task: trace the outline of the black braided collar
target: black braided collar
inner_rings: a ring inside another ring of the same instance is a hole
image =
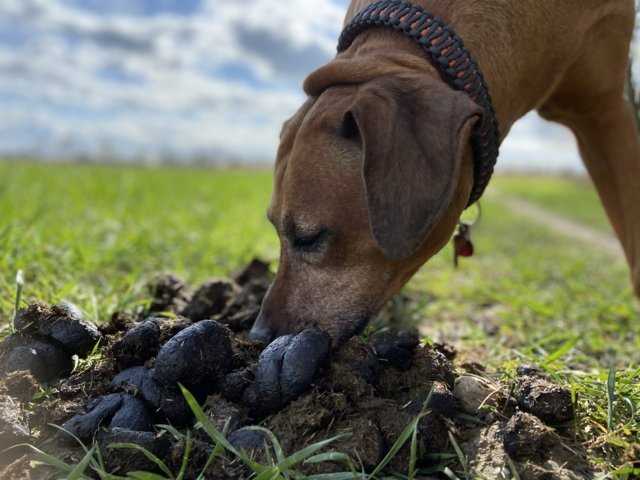
[[[422,8],[402,0],[382,0],[368,6],[357,14],[342,32],[338,46],[339,54],[349,48],[358,35],[369,28],[378,27],[389,27],[404,34],[418,43],[445,82],[454,89],[466,92],[484,111],[483,119],[476,127],[472,135],[472,145],[474,153],[474,183],[468,206],[480,199],[492,176],[499,152],[499,126],[487,86],[477,64],[464,46],[461,38],[445,23]]]

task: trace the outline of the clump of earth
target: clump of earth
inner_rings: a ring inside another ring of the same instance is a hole
[[[185,478],[196,478],[205,466],[216,444],[203,430],[195,427],[195,418],[179,386],[188,390],[235,449],[243,450],[265,465],[274,457],[269,437],[251,426],[262,426],[273,432],[288,455],[323,439],[343,435],[327,449],[348,454],[358,471],[371,471],[379,464],[408,425],[418,417],[417,464],[435,478],[445,478],[444,466],[460,472],[465,468],[473,478],[517,478],[512,469],[523,479],[576,479],[590,476],[589,464],[570,439],[574,413],[570,391],[552,383],[537,368],[523,365],[510,386],[454,367],[455,350],[446,345],[424,345],[415,331],[382,329],[334,348],[328,336],[315,328],[279,338],[266,347],[246,338],[273,277],[267,264],[256,259],[231,279],[211,279],[194,290],[173,275],[161,275],[149,285],[149,303],[137,312],[115,312],[107,323],[94,326],[75,305],[33,303],[18,313],[14,332],[0,342],[0,479],[57,478],[55,471],[31,467],[32,453],[23,447],[5,450],[15,444],[31,444],[69,464],[79,463],[85,452],[71,435],[88,445],[97,444],[110,473],[123,476],[132,471],[157,471],[159,467],[139,452],[111,447],[117,443],[136,443],[151,452],[177,473],[189,442],[190,455]],[[225,451],[209,464],[205,479],[248,479],[252,474],[236,456]],[[389,472],[406,473],[410,463],[410,446],[408,441],[386,467]],[[311,474],[345,471],[344,463],[297,464],[296,471]],[[464,466],[453,453],[458,445],[466,455]]]

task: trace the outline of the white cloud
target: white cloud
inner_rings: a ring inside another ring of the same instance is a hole
[[[67,151],[93,153],[106,150],[130,157],[157,155],[166,151],[178,156],[203,155],[229,157],[251,161],[271,161],[275,154],[281,124],[303,100],[300,84],[307,73],[333,56],[345,8],[333,0],[314,0],[312,9],[308,0],[203,0],[200,8],[190,14],[176,14],[165,8],[158,15],[146,16],[131,11],[126,1],[110,5],[108,16],[95,9],[80,9],[60,0],[3,0],[0,4],[0,105],[4,111],[0,121],[0,151],[32,150],[40,154],[64,155]],[[500,162],[506,165],[549,165],[550,151],[560,166],[579,166],[570,134],[558,132],[532,115],[516,126],[504,146]]]

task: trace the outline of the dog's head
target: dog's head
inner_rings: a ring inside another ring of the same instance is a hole
[[[275,169],[274,190],[268,216],[280,237],[281,249],[279,270],[252,331],[252,338],[264,341],[311,326],[317,326],[330,334],[336,345],[360,331],[385,302],[402,287],[423,263],[447,243],[468,200],[472,183],[471,131],[481,111],[465,94],[453,91],[437,78],[422,74],[400,73],[381,75],[351,84],[340,81],[341,76],[349,76],[339,64],[325,67],[309,77],[304,87],[311,97],[284,126]]]

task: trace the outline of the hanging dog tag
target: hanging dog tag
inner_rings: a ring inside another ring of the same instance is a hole
[[[471,257],[474,253],[474,246],[471,240],[471,225],[460,221],[457,232],[453,239],[454,245],[454,267],[457,268],[459,264],[459,257]]]

